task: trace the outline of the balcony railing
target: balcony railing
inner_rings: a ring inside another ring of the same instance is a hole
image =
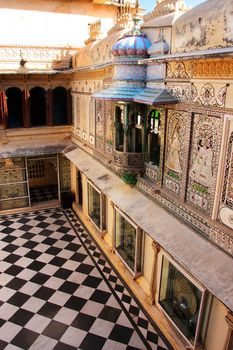
[[[143,169],[144,167],[144,154],[142,153],[132,153],[120,152],[115,150],[114,153],[114,163],[117,167],[126,168],[139,169]]]

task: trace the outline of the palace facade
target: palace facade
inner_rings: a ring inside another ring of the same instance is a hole
[[[233,346],[233,115],[233,28],[233,0],[209,0],[189,11],[182,0],[158,0],[153,11],[145,16],[140,25],[141,11],[137,4],[111,1],[68,2],[61,1],[47,2],[47,12],[64,14],[64,27],[69,21],[69,16],[81,16],[86,27],[66,36],[67,45],[52,46],[49,36],[47,45],[0,44],[0,72],[0,214],[61,205],[71,205],[122,278],[140,302],[143,308],[157,325],[175,349],[231,350]],[[35,5],[28,1],[17,1],[19,9],[39,9],[43,1]],[[68,38],[76,35],[85,40],[85,46],[78,48]],[[84,36],[89,27],[89,38]]]

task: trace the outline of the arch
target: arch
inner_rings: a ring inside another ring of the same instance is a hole
[[[67,89],[61,86],[57,86],[53,91],[53,125],[61,125],[66,124],[68,123],[67,118]]]
[[[31,127],[47,125],[46,124],[46,91],[41,87],[35,87],[30,90],[30,109]]]
[[[17,87],[11,87],[6,90],[7,102],[8,113],[7,124],[7,128],[20,128],[24,127],[23,118],[23,112],[22,95],[22,91]]]

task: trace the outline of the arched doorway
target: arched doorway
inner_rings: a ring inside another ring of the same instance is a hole
[[[7,124],[7,128],[20,128],[24,126],[23,123],[23,118],[22,97],[22,92],[19,88],[15,87],[11,87],[6,90],[7,102],[8,113]]]
[[[35,87],[30,90],[30,112],[31,126],[33,127],[38,126],[42,126],[46,125],[46,92],[43,88],[39,87]]]

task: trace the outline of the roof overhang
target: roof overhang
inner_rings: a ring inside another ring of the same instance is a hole
[[[179,102],[177,98],[172,95],[167,89],[157,88],[158,89],[145,88],[142,92],[133,97],[133,101],[135,102],[142,103],[148,105],[159,105],[170,104],[174,104]]]
[[[233,310],[233,292],[232,283],[233,277],[232,258],[204,239],[162,207],[158,205],[135,188],[132,188],[123,182],[123,180],[96,160],[90,155],[78,147],[78,148],[65,154],[65,155],[95,186],[107,196],[119,209],[125,213],[169,254],[188,271],[214,295],[230,309]]]
[[[96,99],[110,100],[117,101],[134,101],[134,97],[139,94],[143,92],[143,88],[125,87],[113,87],[103,90],[100,91],[93,94],[93,97]]]

